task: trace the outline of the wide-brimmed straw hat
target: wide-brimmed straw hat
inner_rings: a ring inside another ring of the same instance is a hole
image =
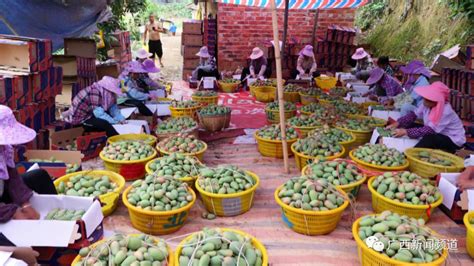
[[[314,57],[314,55],[313,46],[309,45],[306,45],[299,53],[299,55],[302,55],[310,57]]]
[[[422,61],[418,60],[413,60],[410,62],[405,66],[401,66],[400,69],[404,74],[412,74],[412,71],[420,67],[424,67],[424,63]]]
[[[201,47],[199,51],[196,55],[197,56],[204,58],[208,58],[212,56],[209,54],[208,47],[206,46],[202,46],[204,47]]]
[[[145,59],[150,58],[153,54],[148,52],[143,48],[139,49],[136,53],[136,57],[140,59]]]
[[[370,72],[370,76],[367,81],[367,85],[371,85],[375,84],[380,81],[384,74],[384,70],[380,68],[375,68]]]
[[[156,73],[160,71],[159,68],[157,68],[153,60],[149,59],[146,59],[142,64],[143,69],[147,71],[149,73]]]
[[[258,47],[254,47],[256,48],[253,48],[252,52],[249,57],[250,59],[254,60],[259,58],[263,56],[264,54],[264,52]]]
[[[359,47],[361,48],[357,48],[355,52],[352,56],[352,59],[357,60],[363,59],[364,58],[370,55],[363,49],[365,48]]]
[[[144,69],[143,64],[137,61],[131,61],[127,66],[127,71],[130,73],[148,73],[148,71]]]
[[[120,87],[120,82],[119,80],[109,76],[104,76],[101,80],[97,82],[97,84],[108,91],[109,91],[115,94],[120,95],[122,94]]]
[[[17,121],[12,111],[9,107],[4,105],[0,105],[0,145],[13,145],[24,144],[29,142],[36,138],[36,132],[32,129],[25,126],[18,122]]]

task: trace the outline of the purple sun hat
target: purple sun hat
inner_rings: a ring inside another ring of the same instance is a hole
[[[352,56],[352,59],[357,60],[363,59],[364,58],[370,55],[363,49],[365,48],[359,47],[361,48],[357,48],[355,52]]]
[[[376,68],[371,71],[370,76],[367,81],[366,84],[368,85],[372,85],[380,81],[384,74],[385,73],[383,69],[379,68]]]
[[[418,60],[413,60],[410,62],[405,66],[401,66],[400,69],[404,74],[412,74],[412,71],[420,67],[424,67],[424,63],[422,61]]]
[[[300,57],[302,55],[310,57],[314,57],[314,55],[313,46],[309,45],[306,45],[299,53]]]
[[[431,73],[429,69],[423,66],[421,67],[419,67],[410,72],[409,74],[419,74],[424,76],[429,79],[430,77],[431,79]]]
[[[149,73],[156,73],[160,71],[155,65],[154,61],[150,59],[146,59],[142,64],[143,69],[147,71]]]
[[[13,114],[12,110],[8,107],[4,105],[0,105],[0,145],[15,145],[27,143],[33,140],[36,136],[36,132],[32,129],[27,127],[16,121],[15,117]]]
[[[152,56],[154,54],[152,54],[148,52],[143,48],[142,48],[138,50],[136,54],[136,57],[140,59],[146,59]]]
[[[148,73],[148,71],[144,69],[143,64],[137,61],[133,61],[128,64],[127,69],[128,73]]]
[[[120,95],[122,94],[120,87],[120,82],[119,80],[109,76],[104,76],[101,80],[97,82],[97,84],[108,91],[109,91],[115,94]]]

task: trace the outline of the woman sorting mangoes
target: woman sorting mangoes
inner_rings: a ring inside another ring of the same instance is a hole
[[[0,105],[0,223],[5,223],[11,220],[37,220],[41,217],[29,202],[34,192],[41,194],[57,194],[51,178],[46,171],[42,169],[32,170],[20,176],[16,169],[14,159],[14,145],[29,143],[37,137],[35,131],[17,122],[11,109],[5,105]],[[36,265],[36,257],[40,254],[28,247],[17,247],[0,232],[0,251],[9,252],[13,252],[12,257],[23,261],[30,265]]]
[[[243,81],[247,79],[248,77],[253,78],[261,78],[259,79],[269,78],[271,75],[271,69],[268,63],[267,59],[264,55],[264,52],[258,47],[254,47],[251,54],[249,57],[250,61],[249,67],[248,68],[244,68],[242,72],[241,79]]]
[[[368,85],[372,88],[363,96],[369,96],[370,99],[375,101],[384,102],[399,94],[403,92],[403,90],[399,82],[394,78],[386,73],[383,69],[379,68],[375,68],[371,73],[369,78],[366,83]]]
[[[297,60],[297,67],[296,69],[292,71],[292,79],[296,79],[297,75],[301,78],[308,77],[312,77],[314,78],[320,76],[320,74],[317,70],[317,65],[314,54],[313,50],[313,46],[309,45],[307,45],[299,52],[299,56]]]
[[[415,147],[424,148],[438,149],[453,153],[464,145],[466,141],[465,132],[462,122],[451,106],[448,100],[450,90],[446,85],[441,82],[436,82],[427,86],[420,86],[415,88],[415,92],[423,98],[423,103],[417,109],[398,119],[396,123],[389,125],[387,129],[395,129],[394,133],[396,137],[408,136],[408,137],[420,140]],[[414,124],[417,119],[423,119],[423,126],[418,126]]]
[[[356,61],[356,65],[352,72],[356,77],[357,79],[365,81],[369,78],[370,74],[370,73],[374,67],[372,59],[370,55],[361,47],[362,48],[357,48],[355,52],[352,56],[351,58]]]
[[[111,77],[105,76],[99,81],[94,83],[90,86],[85,88],[77,93],[72,102],[71,107],[69,110],[63,113],[64,120],[74,125],[81,125],[88,131],[96,132],[99,131],[105,131],[108,137],[118,135],[118,132],[114,129],[113,124],[121,123],[125,121],[117,105],[117,96],[122,94],[120,87],[120,81]]]

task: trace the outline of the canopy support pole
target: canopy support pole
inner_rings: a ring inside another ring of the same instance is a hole
[[[279,41],[278,22],[277,12],[276,5],[276,0],[270,1],[271,5],[272,13],[272,21],[274,42],[276,66],[277,80],[277,86],[279,109],[280,123],[280,127],[282,139],[282,147],[283,151],[284,167],[285,173],[289,173],[288,156],[288,150],[286,136],[286,130],[284,112],[283,88],[282,79],[282,73],[281,58]]]
[[[290,55],[286,55],[285,51],[286,45],[287,36],[288,24],[289,6],[289,0],[285,0],[284,20],[283,33],[283,38],[282,42],[281,53],[283,60],[285,60],[285,67],[288,68],[288,60],[286,60],[285,59],[285,58]]]
[[[319,13],[319,9],[317,9],[315,10],[314,21],[312,35],[312,45],[314,48],[314,50],[317,50],[315,46],[316,42],[316,37],[318,22]]]

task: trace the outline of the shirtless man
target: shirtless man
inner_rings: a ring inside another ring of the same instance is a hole
[[[161,27],[160,27],[159,23],[155,22],[155,16],[150,14],[149,19],[149,23],[145,26],[144,39],[144,44],[146,44],[147,35],[149,32],[149,40],[148,45],[149,51],[152,55],[153,61],[155,58],[155,53],[158,58],[161,67],[163,67],[162,60],[163,53],[161,40],[160,39],[160,32],[165,32],[163,28]]]

